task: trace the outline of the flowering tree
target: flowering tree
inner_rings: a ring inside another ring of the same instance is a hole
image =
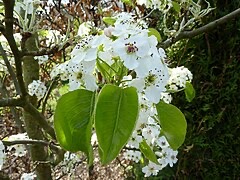
[[[171,94],[184,90],[187,101],[191,102],[195,95],[191,82],[193,77],[190,71],[184,67],[170,67],[167,60],[167,56],[164,49],[184,38],[190,38],[210,30],[236,16],[240,13],[239,9],[220,19],[194,30],[194,25],[204,16],[212,10],[208,2],[204,1],[205,9],[200,6],[201,2],[161,0],[157,1],[134,1],[128,0],[111,2],[107,1],[91,2],[85,1],[79,2],[69,1],[25,1],[3,0],[1,7],[2,14],[0,27],[1,35],[0,51],[1,55],[0,70],[3,72],[1,76],[1,87],[14,85],[15,89],[7,94],[1,93],[0,107],[21,107],[23,120],[16,121],[22,134],[6,137],[0,141],[0,168],[2,168],[6,154],[14,149],[14,156],[24,156],[27,152],[24,145],[28,144],[32,161],[36,164],[35,173],[23,174],[21,179],[32,179],[36,176],[40,179],[52,179],[51,169],[59,163],[65,163],[64,155],[70,160],[78,157],[68,156],[70,152],[81,152],[85,153],[89,167],[93,164],[94,155],[93,151],[97,146],[101,162],[104,165],[109,163],[121,154],[127,159],[142,164],[142,171],[146,176],[157,175],[159,171],[168,165],[172,167],[177,161],[177,150],[184,142],[187,124],[183,113],[176,107],[170,104],[172,99]],[[151,26],[151,15],[155,12],[162,15],[161,32]],[[48,110],[54,108],[53,118],[49,117]]]

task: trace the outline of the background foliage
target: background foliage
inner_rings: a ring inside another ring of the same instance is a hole
[[[183,91],[174,99],[173,104],[180,108],[186,117],[188,124],[186,139],[184,145],[180,148],[178,157],[179,161],[173,169],[169,167],[162,170],[157,177],[152,177],[148,179],[194,179],[198,178],[203,179],[238,179],[240,171],[240,148],[239,144],[240,140],[239,134],[240,130],[240,98],[239,94],[240,74],[240,19],[237,18],[231,22],[218,27],[214,30],[191,39],[179,42],[168,49],[168,57],[173,65],[184,66],[188,68],[194,74],[193,85],[196,91],[196,97],[191,103],[187,102]],[[211,6],[216,8],[209,15],[204,18],[202,23],[206,24],[231,12],[240,6],[240,1],[232,0],[210,0]],[[133,171],[133,179],[143,179],[139,166],[135,165]],[[159,22],[153,22],[154,27]],[[162,28],[157,25],[159,30]],[[154,16],[159,17],[155,13]]]
[[[184,113],[188,122],[187,134],[185,143],[182,147],[183,151],[180,151],[178,164],[175,170],[169,169],[163,170],[162,175],[171,177],[193,179],[197,177],[207,179],[213,178],[216,179],[224,178],[237,179],[240,171],[240,149],[239,145],[240,139],[239,135],[240,127],[240,98],[239,94],[240,74],[240,19],[236,18],[234,21],[219,27],[212,31],[176,45],[170,51],[171,56],[170,59],[174,60],[174,63],[180,66],[184,64],[194,75],[193,84],[196,91],[196,97],[191,103],[187,103],[182,93],[182,98],[176,98],[173,104],[179,107]],[[240,6],[240,1],[230,0],[213,0],[209,2],[216,8],[204,19],[204,23],[206,23],[223,16]],[[176,48],[179,51],[171,51]]]

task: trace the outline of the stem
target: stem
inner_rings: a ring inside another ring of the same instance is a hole
[[[5,145],[3,146],[11,146],[15,145],[20,144],[26,145],[31,144],[31,145],[36,144],[46,146],[48,146],[53,150],[57,152],[62,149],[58,146],[50,142],[48,142],[41,140],[25,139],[27,140],[18,140],[10,141],[4,140],[1,142]]]
[[[174,38],[168,39],[161,44],[160,43],[160,47],[165,48],[165,49],[169,47],[173,44],[182,39],[192,38],[203,33],[210,31],[214,29],[218,26],[228,22],[232,19],[238,17],[240,14],[240,8],[239,8],[234,11],[218,19],[203,26],[197,29],[190,31],[184,31],[180,33],[179,34],[179,35]]]
[[[3,48],[1,44],[1,41],[0,44],[0,52],[2,56],[5,63],[5,65],[6,65],[11,77],[12,77],[14,85],[16,89],[17,94],[20,95],[21,93],[21,92],[18,81],[17,80],[16,76],[10,63],[7,57],[6,53]]]

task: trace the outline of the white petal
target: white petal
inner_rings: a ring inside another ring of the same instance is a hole
[[[141,78],[137,79],[133,79],[129,84],[129,85],[134,87],[137,88],[138,92],[142,92],[144,88],[145,84],[145,83],[144,79],[139,79]]]
[[[160,101],[161,93],[161,89],[157,88],[154,86],[150,86],[146,88],[145,93],[145,94],[149,101],[150,101],[156,104]]]
[[[80,82],[73,78],[69,78],[69,91],[73,91],[79,88],[81,84]]]
[[[135,68],[135,71],[137,75],[137,77],[142,78],[146,77],[148,74],[150,69],[149,68],[149,63],[152,63],[148,60],[150,59],[144,58],[142,58],[138,60],[139,64],[138,67]]]
[[[95,91],[98,87],[96,83],[96,80],[94,76],[89,74],[84,74],[83,79],[85,83],[86,89],[91,91]]]
[[[69,61],[75,62],[73,63],[78,63],[82,61],[85,57],[86,56],[86,52],[82,52],[77,54]]]
[[[138,64],[137,57],[134,55],[128,55],[126,54],[125,56],[121,56],[122,60],[124,61],[124,65],[130,70],[132,70],[138,67],[139,63]]]
[[[86,55],[84,59],[84,61],[89,61],[96,60],[97,56],[97,48],[91,48],[87,50]]]
[[[85,73],[88,74],[93,72],[95,67],[95,61],[82,61],[83,69],[82,67],[82,71],[84,72],[85,75]]]

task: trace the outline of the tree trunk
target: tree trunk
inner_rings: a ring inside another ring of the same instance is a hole
[[[37,178],[40,180],[50,180],[52,179],[51,174],[51,168],[49,162],[47,162],[48,155],[46,147],[39,145],[31,145],[30,148],[30,152],[32,161],[34,162],[34,167],[35,165],[36,169]],[[27,87],[33,80],[38,80],[39,78],[39,67],[38,63],[34,58],[33,56],[28,56],[23,58],[23,70],[25,86]],[[35,120],[36,119],[27,112],[25,110],[23,113],[26,130],[29,137],[29,138],[33,139],[37,139],[41,140],[44,139],[43,133],[41,129]],[[26,50],[32,51],[37,50],[36,42],[37,38],[37,34],[34,34],[26,40],[25,45]],[[35,95],[34,97],[30,97],[30,101],[36,108],[37,104],[37,99]]]

